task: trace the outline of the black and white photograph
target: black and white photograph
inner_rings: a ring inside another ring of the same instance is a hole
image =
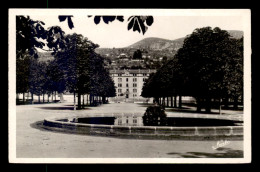
[[[8,148],[9,163],[204,163],[251,163],[251,13],[249,9],[9,9],[8,24],[8,128],[9,137]]]

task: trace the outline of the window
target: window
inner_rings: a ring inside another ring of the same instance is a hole
[[[148,74],[144,73],[143,76],[146,76]]]
[[[118,93],[122,93],[122,89],[118,89]]]
[[[118,125],[122,125],[122,120],[120,119],[118,119]]]
[[[137,119],[133,119],[133,123],[137,124],[135,123],[137,123]]]
[[[128,82],[128,78],[126,78],[126,82]]]
[[[120,83],[119,82],[118,87],[122,87],[122,84]]]
[[[118,82],[122,82],[122,78],[118,78]]]
[[[137,82],[137,78],[133,78],[133,82]]]
[[[126,84],[126,87],[128,87],[128,84]]]
[[[137,76],[137,74],[133,74],[133,76]]]
[[[118,74],[118,76],[122,76],[122,74]]]
[[[137,87],[137,84],[135,83],[133,83],[133,87]]]
[[[133,92],[136,93],[137,93],[137,89],[133,89]]]

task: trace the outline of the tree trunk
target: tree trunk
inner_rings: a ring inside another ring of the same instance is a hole
[[[175,95],[174,98],[174,108],[178,107],[177,106],[177,95]]]
[[[106,97],[104,96],[102,96],[102,103],[105,104],[106,102]]]
[[[199,98],[196,99],[197,103],[197,112],[201,112],[201,99]]]
[[[207,97],[209,98],[206,98],[206,113],[211,113],[211,98]]]
[[[182,97],[183,96],[179,95],[179,108],[182,108]]]
[[[76,110],[76,96],[74,91],[74,110]]]
[[[165,106],[165,97],[163,97],[162,100],[162,105]]]
[[[53,101],[53,91],[52,93],[52,103]]]
[[[44,102],[44,93],[43,95],[43,104]]]
[[[171,107],[173,107],[173,96],[171,96]]]
[[[40,104],[40,95],[38,95],[38,101]]]
[[[219,98],[219,114],[221,115],[222,112],[220,111],[222,110],[221,107],[221,98]]]
[[[81,96],[79,92],[78,95],[78,109],[81,109]]]
[[[168,96],[166,97],[167,103],[167,107],[169,107],[169,100]]]
[[[227,108],[228,108],[228,106],[229,100],[227,96],[224,100],[224,107]]]
[[[47,94],[47,99],[48,97],[47,101],[49,104],[49,94]]]
[[[55,92],[55,103],[56,101],[56,90]]]
[[[159,104],[159,98],[158,97],[154,97],[154,102],[155,104]]]
[[[25,93],[23,91],[23,103],[25,103]]]
[[[84,103],[84,94],[82,95],[83,97],[82,107],[84,108],[85,104]]]
[[[31,93],[32,100],[32,104],[34,104],[34,100],[33,93]]]
[[[238,98],[236,97],[234,98],[234,102],[233,106],[234,110],[237,110],[238,108]]]

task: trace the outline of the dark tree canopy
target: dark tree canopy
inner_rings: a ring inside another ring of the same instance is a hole
[[[242,98],[243,94],[243,38],[239,39],[232,38],[227,31],[216,28],[204,27],[206,28],[195,29],[193,33],[185,38],[184,43],[182,48],[180,48],[174,58],[164,63],[162,67],[158,69],[156,73],[150,76],[144,84],[142,92],[142,96],[147,97],[163,97],[175,95],[180,95],[191,96],[197,99],[197,105],[203,99],[207,101],[207,110],[210,110],[210,102],[212,98],[218,99],[227,98],[231,98],[235,99]]]
[[[104,58],[95,52],[95,49],[99,46],[91,41],[79,34],[66,35],[59,27],[55,26],[51,27],[46,30],[43,28],[44,23],[40,21],[34,21],[29,18],[31,17],[17,16],[17,27],[16,31],[17,37],[17,86],[17,93],[22,93],[29,92],[38,95],[46,94],[50,95],[54,92],[62,93],[66,91],[77,93],[80,101],[81,95],[88,94],[95,96],[102,96],[105,101],[105,97],[111,97],[115,96],[115,90],[114,83],[108,72],[104,67]],[[45,62],[37,60],[38,48],[43,49],[48,47],[47,51],[51,51],[54,56],[54,60]],[[70,16],[59,16],[60,21],[64,21],[67,20],[71,28],[74,27]],[[79,109],[82,103],[78,100]]]
[[[46,46],[50,49],[47,51],[56,51],[64,47],[65,43],[65,41],[63,38],[64,34],[65,34],[59,26],[53,26],[49,28],[46,30],[44,27],[45,23],[41,21],[36,21],[32,20],[29,16],[25,17],[26,16],[17,16],[16,19],[16,46],[17,58],[23,58],[23,55],[28,54],[37,58],[38,56],[37,52],[37,48],[42,49]]]
[[[231,38],[228,32],[219,28],[212,29],[209,27],[205,28],[197,29],[189,36],[185,39],[183,47],[179,50],[176,56],[182,68],[184,75],[187,79],[187,85],[190,85],[191,95],[195,97],[198,96],[206,97],[209,96],[217,98],[221,97],[227,94],[231,86],[240,85],[241,84],[236,82],[232,83],[228,82],[237,77],[237,80],[243,80],[243,70],[242,66],[243,56],[243,52],[241,52],[241,44],[239,45],[237,40]],[[236,75],[231,76],[231,71]]]
[[[142,59],[142,54],[141,50],[136,50],[133,54],[133,59]]]

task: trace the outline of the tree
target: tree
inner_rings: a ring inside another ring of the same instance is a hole
[[[229,92],[231,87],[233,88],[237,86],[242,87],[241,83],[237,82],[230,83],[229,81],[234,77],[236,81],[244,79],[241,78],[241,74],[235,75],[238,71],[234,68],[234,64],[240,66],[240,73],[242,72],[241,70],[242,54],[235,40],[231,38],[228,32],[219,28],[212,29],[209,27],[204,27],[206,28],[195,29],[192,34],[185,38],[184,43],[182,48],[178,50],[176,57],[174,57],[178,59],[187,82],[186,85],[189,90],[190,95],[196,98],[197,102],[197,110],[200,111],[201,107],[201,101],[205,102],[206,111],[210,113],[211,105],[211,99],[216,98],[220,100]],[[235,76],[230,76],[232,70]],[[234,60],[239,59],[241,60]]]
[[[52,60],[54,61],[49,62],[48,66],[47,64],[46,74],[47,82],[46,80],[45,87],[46,93],[48,94],[48,98],[51,95],[53,95],[53,92],[63,93],[66,89],[66,84],[64,71],[61,69],[57,59]],[[55,97],[56,99],[56,95],[55,93]]]
[[[168,61],[159,68],[156,73],[150,76],[143,86],[142,92],[142,96],[147,97],[155,97],[155,100],[160,103],[158,97],[179,96],[181,100],[181,96],[193,96],[197,101],[197,111],[201,111],[201,107],[205,107],[207,112],[211,112],[211,99],[219,99],[220,104],[222,98],[233,98],[235,103],[235,109],[237,106],[237,100],[243,98],[243,38],[238,40],[230,37],[227,31],[222,30],[218,28],[211,29],[210,27],[195,29],[193,33],[185,38],[183,47],[179,49],[177,53],[174,57],[174,59]],[[181,106],[181,101],[179,103]]]
[[[25,100],[25,93],[28,92],[29,88],[29,75],[30,61],[30,57],[29,55],[25,55],[27,56],[23,58],[18,58],[16,61],[16,94],[23,93],[23,103]]]
[[[141,50],[136,50],[133,55],[133,59],[142,59],[142,54]]]
[[[148,79],[145,82],[142,89],[142,94],[140,94],[144,97],[154,97],[156,102],[159,103],[159,97],[163,97],[163,106],[165,97],[174,96],[176,101],[176,96],[178,95],[182,96],[183,82],[184,82],[177,59],[173,59],[164,64],[162,67],[157,70],[155,74],[150,75]],[[176,102],[175,105],[176,107]]]
[[[59,69],[63,72],[66,83],[66,90],[73,93],[78,95],[78,109],[81,109],[81,96],[85,94],[90,94],[90,100],[92,104],[93,102],[94,96],[104,96],[102,97],[110,96],[114,96],[113,89],[114,88],[111,84],[111,79],[108,73],[104,68],[104,58],[97,54],[93,51],[99,46],[81,35],[77,34],[73,34],[71,35],[66,35],[65,38],[68,42],[65,48],[57,52],[55,56],[57,60],[57,64],[59,65]],[[112,90],[112,93],[106,90]]]
[[[31,58],[30,63],[29,81],[29,87],[30,85],[29,91],[30,91],[32,95],[32,100],[33,98],[33,94],[37,95],[38,96],[38,100],[40,103],[40,95],[47,93],[44,87],[46,83],[47,80],[46,75],[46,64],[42,62],[39,62],[35,59]]]
[[[44,27],[45,23],[41,21],[36,20],[36,21],[32,20],[29,16],[25,17],[26,16],[17,16],[16,19],[16,54],[17,58],[23,58],[26,53],[38,59],[37,48],[44,50],[45,45],[46,47],[46,41],[47,43],[47,47],[50,49],[46,51],[56,51],[60,48],[63,48],[65,43],[63,37],[65,33],[63,32],[61,28],[57,26],[53,26],[49,28],[46,30]]]

